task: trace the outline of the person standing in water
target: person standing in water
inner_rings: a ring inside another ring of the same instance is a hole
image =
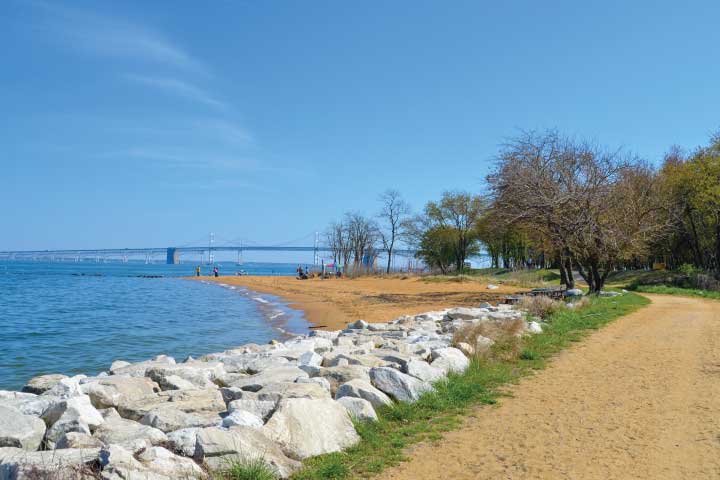
[[[218,277],[219,275],[219,270],[217,266],[215,266],[213,270],[213,273],[215,277]]]
[[[196,266],[196,275],[198,278],[201,274],[201,268],[198,264],[198,266]]]

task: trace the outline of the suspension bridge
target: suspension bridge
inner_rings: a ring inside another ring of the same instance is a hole
[[[7,260],[77,261],[76,262],[92,260],[99,262],[111,260],[127,261],[132,258],[144,259],[148,263],[164,258],[166,264],[179,264],[183,255],[196,257],[201,255],[203,263],[214,263],[216,254],[225,252],[236,253],[239,264],[245,252],[300,252],[313,253],[313,263],[318,264],[323,253],[332,256],[333,251],[331,247],[321,243],[317,233],[310,234],[295,240],[279,244],[265,245],[248,240],[237,239],[224,241],[211,233],[203,245],[198,242],[169,247],[113,248],[82,249],[31,250],[9,251],[0,251],[0,259]],[[403,248],[393,249],[393,255],[411,257],[415,255],[415,250]],[[314,239],[312,245],[294,244],[303,240],[307,242],[313,235]],[[378,255],[387,254],[387,249],[380,248],[375,250]]]

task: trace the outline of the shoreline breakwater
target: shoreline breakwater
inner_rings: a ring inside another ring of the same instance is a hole
[[[222,470],[237,461],[262,460],[279,478],[287,478],[300,468],[303,459],[348,448],[360,440],[351,419],[374,421],[376,408],[396,402],[413,402],[452,372],[463,372],[469,365],[468,356],[491,346],[494,340],[480,336],[474,345],[453,342],[456,331],[480,325],[521,325],[518,334],[541,332],[541,324],[525,321],[525,313],[510,306],[484,304],[475,308],[459,308],[402,316],[386,323],[368,323],[360,319],[337,331],[316,330],[279,343],[251,344],[181,362],[163,355],[141,362],[114,361],[108,371],[92,376],[45,375],[31,379],[21,392],[0,390],[0,479],[36,478],[38,472],[60,472],[58,478],[149,479],[208,478],[208,471]]]

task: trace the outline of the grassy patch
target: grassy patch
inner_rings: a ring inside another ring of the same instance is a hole
[[[692,289],[673,287],[662,285],[638,285],[633,287],[634,291],[646,293],[665,294],[684,296],[689,296],[720,300],[720,292],[716,291]]]
[[[216,480],[275,480],[278,478],[262,458],[251,459],[234,462],[228,465],[227,469],[225,469],[216,476]]]
[[[417,442],[440,440],[442,432],[457,428],[470,408],[484,404],[494,404],[503,394],[501,388],[514,382],[531,371],[542,368],[553,355],[573,342],[579,341],[583,336],[615,319],[649,303],[647,299],[632,293],[617,297],[592,299],[586,307],[576,310],[564,310],[552,315],[542,334],[525,337],[509,348],[504,342],[497,342],[489,357],[473,359],[469,368],[463,375],[451,375],[448,379],[435,385],[436,391],[425,394],[416,404],[399,403],[391,408],[378,409],[379,421],[370,423],[357,423],[357,429],[362,439],[359,444],[343,452],[315,457],[306,461],[303,469],[291,477],[296,480],[366,478],[404,460],[405,448]]]
[[[443,282],[456,282],[460,283],[465,282],[490,283],[517,286],[526,288],[541,287],[545,287],[551,284],[559,284],[560,277],[558,272],[553,270],[533,269],[514,270],[506,269],[495,269],[487,268],[485,269],[467,269],[460,272],[456,272],[446,275],[435,275],[423,277],[423,281],[436,283]]]

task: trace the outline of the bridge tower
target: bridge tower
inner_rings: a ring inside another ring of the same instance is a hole
[[[170,265],[179,264],[179,253],[175,247],[168,247],[167,249],[166,264]]]

